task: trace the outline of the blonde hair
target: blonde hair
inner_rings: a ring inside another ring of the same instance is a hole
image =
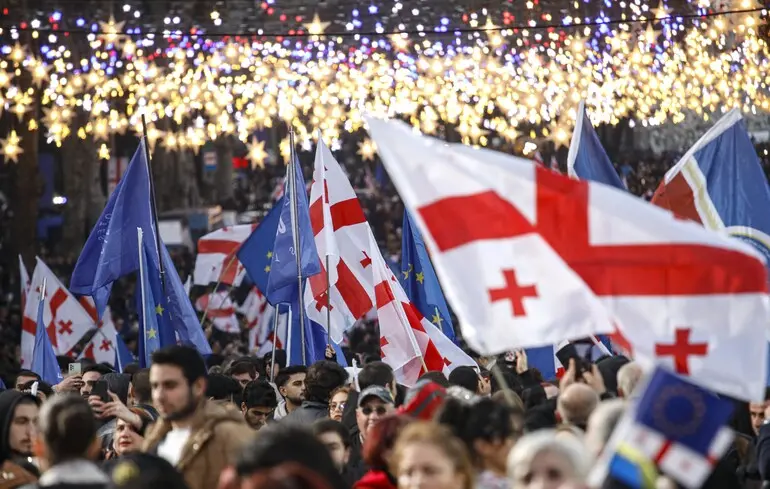
[[[514,479],[516,470],[522,466],[529,466],[537,455],[546,452],[550,452],[563,456],[573,468],[576,479],[583,482],[590,469],[590,461],[583,445],[577,438],[571,437],[558,436],[558,431],[551,429],[537,431],[526,435],[519,439],[509,455],[507,462],[507,470],[509,479]]]
[[[391,473],[398,476],[400,464],[403,458],[403,453],[407,445],[421,443],[433,445],[448,457],[454,466],[457,473],[461,474],[464,478],[463,489],[473,489],[474,477],[474,469],[468,452],[464,444],[459,439],[452,435],[451,431],[446,427],[432,422],[416,421],[405,427],[395,443],[391,460]]]

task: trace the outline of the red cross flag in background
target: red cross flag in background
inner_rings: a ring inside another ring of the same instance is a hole
[[[764,327],[770,317],[766,272],[762,258],[751,247],[688,222],[676,220],[671,214],[629,194],[595,183],[569,179],[523,159],[491,151],[446,143],[419,135],[402,123],[368,119],[369,129],[390,175],[424,235],[445,293],[460,320],[464,338],[481,354],[494,354],[517,348],[551,345],[561,341],[616,331],[631,345],[636,360],[643,364],[662,363],[708,388],[744,399],[760,399],[764,392],[766,373],[756,365],[766,365],[767,351]]]

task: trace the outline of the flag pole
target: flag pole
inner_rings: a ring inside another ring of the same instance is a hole
[[[301,246],[299,232],[297,193],[297,182],[295,181],[296,165],[298,164],[296,156],[294,134],[293,128],[290,125],[289,130],[290,158],[290,166],[288,174],[289,178],[289,197],[291,205],[291,216],[295,255],[297,270],[299,314],[300,324],[300,335],[302,358],[303,365],[307,365],[305,350],[305,319],[303,285],[303,280],[301,266]]]
[[[280,313],[280,304],[277,304],[274,309],[273,328],[273,340],[271,360],[270,371],[270,376],[271,382],[275,382],[274,375],[275,357],[277,345],[278,337],[278,331],[277,331]]]
[[[204,324],[211,301],[207,301],[206,307],[205,307],[201,321],[201,327]],[[237,255],[233,253],[233,255],[229,260],[225,267],[222,271],[223,272],[229,269],[235,259]],[[221,273],[215,285],[213,292],[216,292],[218,288],[221,283],[223,273]]]
[[[143,232],[141,228],[137,228],[137,235],[139,255],[139,273],[142,308],[142,326],[140,329],[140,334],[145,335],[147,334],[147,302],[145,282],[145,270],[143,246]],[[144,338],[139,341],[144,341],[145,348],[144,357],[147,358],[146,345],[146,338]],[[142,363],[142,359],[140,357],[140,364]],[[117,347],[116,349],[116,355],[117,353]]]
[[[325,257],[326,271],[326,279],[327,283],[326,294],[327,305],[326,310],[327,342],[327,346],[331,346],[331,340],[330,336],[331,328],[331,302],[330,291],[331,287],[330,282],[329,259],[328,253]]]
[[[151,208],[155,231],[156,245],[159,263],[159,273],[164,297],[167,295],[166,290],[165,269],[162,257],[161,247],[162,245],[159,227],[157,205],[154,181],[153,177],[146,118],[143,112],[141,116],[143,132],[145,155],[147,162],[150,191]]]

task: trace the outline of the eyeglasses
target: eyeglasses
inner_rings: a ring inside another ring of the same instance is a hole
[[[340,403],[332,403],[329,405],[330,411],[341,410],[339,411],[344,411],[346,405],[345,401]]]
[[[384,406],[379,406],[375,408],[373,408],[368,406],[360,409],[363,415],[368,416],[375,412],[380,416],[382,416],[386,414],[388,409]]]

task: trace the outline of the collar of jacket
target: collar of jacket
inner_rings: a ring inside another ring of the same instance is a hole
[[[194,413],[190,425],[191,434],[182,451],[182,455],[176,467],[179,471],[183,471],[190,462],[201,450],[214,434],[215,427],[220,423],[226,421],[234,422],[245,425],[245,421],[240,411],[235,408],[227,408],[205,398]],[[158,445],[172,429],[171,423],[160,418],[157,423],[152,427],[145,442],[145,448],[155,451]]]
[[[38,482],[38,486],[47,486],[63,484],[107,484],[111,480],[92,462],[84,459],[80,459],[61,463],[51,468],[42,475]]]

